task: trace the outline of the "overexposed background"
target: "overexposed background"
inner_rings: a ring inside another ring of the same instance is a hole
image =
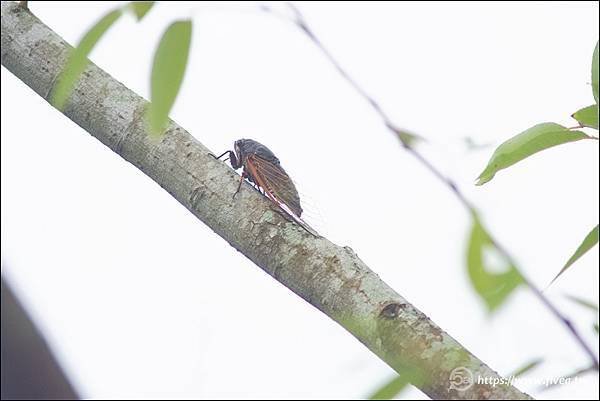
[[[34,317],[81,395],[91,398],[177,397],[190,398],[364,397],[394,375],[392,370],[341,328],[263,272],[195,218],[160,187],[47,104],[6,69],[2,68],[1,166],[2,170],[2,272]],[[334,243],[351,246],[382,278],[492,368],[505,375],[534,358],[544,357],[545,363],[526,377],[540,380],[566,374],[587,365],[589,361],[563,327],[526,289],[519,289],[497,313],[489,317],[467,279],[464,256],[470,221],[451,193],[399,146],[366,102],[359,97],[304,35],[289,23],[258,11],[254,4],[158,3],[140,24],[126,15],[107,33],[90,58],[135,92],[148,98],[153,51],[165,27],[175,18],[194,18],[192,50],[182,91],[170,116],[216,153],[232,147],[235,138],[254,138],[272,149],[298,184],[314,222]],[[421,150],[455,180],[480,209],[487,225],[517,258],[522,271],[544,288],[598,220],[598,142],[584,141],[547,150],[502,172],[483,188],[472,185],[497,144],[539,122],[550,121],[572,126],[571,113],[593,102],[590,84],[591,55],[598,37],[598,2],[509,3],[297,3],[318,36],[346,68],[374,96],[399,126],[428,138]],[[563,298],[568,293],[598,302],[598,246],[546,292],[573,321],[598,352],[598,341],[591,327],[598,317]],[[97,19],[121,2],[31,2],[32,12],[69,42],[74,44]],[[598,398],[598,376],[592,373],[573,384],[539,393],[535,383],[518,386],[539,398]],[[465,136],[492,147],[471,151],[465,146]],[[413,387],[401,397],[426,398]]]

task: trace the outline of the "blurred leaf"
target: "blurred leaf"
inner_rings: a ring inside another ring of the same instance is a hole
[[[425,138],[415,134],[403,129],[398,128],[397,126],[392,123],[388,121],[385,125],[396,134],[398,138],[405,147],[409,148],[413,145],[420,141],[425,141]]]
[[[416,143],[424,140],[424,138],[418,135],[408,132],[408,131],[396,129],[395,131],[398,136],[398,137],[403,144],[408,147],[412,147]]]
[[[479,176],[476,185],[481,185],[491,180],[498,171],[506,168],[542,150],[561,144],[584,139],[588,139],[591,137],[580,131],[574,131],[555,123],[543,123],[534,126],[504,142],[495,151],[483,172]]]
[[[599,58],[599,54],[598,41],[595,48],[593,53],[592,70],[592,87],[594,98],[598,105],[599,99],[599,73],[598,68]]]
[[[503,273],[495,273],[490,271],[490,266],[486,266],[484,255],[486,251],[493,250],[500,253],[492,242],[489,235],[483,227],[476,215],[474,215],[470,237],[468,244],[467,259],[467,267],[469,277],[474,288],[480,297],[484,300],[489,312],[496,310],[523,281],[522,277],[516,267],[503,257],[503,259],[506,269]]]
[[[593,303],[593,302],[583,299],[582,298],[570,295],[565,295],[568,299],[575,303],[579,304],[579,305],[592,311],[597,316],[599,308],[598,305]],[[598,334],[598,322],[597,322],[593,324],[593,328],[596,334]]]
[[[168,122],[168,116],[178,94],[186,69],[191,39],[192,23],[189,19],[172,23],[163,35],[154,56],[151,83],[151,102],[148,113],[150,130],[153,135],[160,135]]]
[[[535,369],[535,368],[543,362],[543,358],[538,358],[533,360],[521,367],[514,371],[512,374],[508,375],[508,377],[518,377],[523,375],[531,370]]]
[[[566,295],[567,298],[573,302],[579,304],[579,305],[591,310],[594,312],[598,312],[598,305],[597,305],[590,301],[588,301],[579,297],[574,296],[570,295]]]
[[[147,14],[154,5],[156,3],[153,1],[141,1],[137,2],[133,2],[129,3],[129,6],[131,10],[132,10],[136,17],[138,22]]]
[[[80,76],[87,66],[89,61],[87,57],[93,49],[96,44],[106,32],[119,18],[122,14],[121,10],[117,9],[108,13],[93,26],[83,37],[76,48],[72,49],[69,55],[67,62],[58,79],[52,98],[51,102],[57,109],[62,110],[69,96]]]
[[[467,136],[463,138],[464,143],[468,150],[479,150],[487,148],[493,145],[492,144],[488,142],[484,143],[480,143],[475,140],[472,138]]]
[[[404,376],[397,376],[385,384],[369,397],[369,399],[374,400],[387,400],[392,399],[405,389],[409,383],[408,379]]]
[[[552,281],[551,284],[561,275],[576,261],[588,251],[595,246],[598,242],[598,224],[587,235],[583,241],[579,246],[575,252],[570,258],[564,266]]]
[[[588,127],[598,129],[598,104],[592,105],[579,110],[571,116],[578,121],[580,125],[584,127]]]

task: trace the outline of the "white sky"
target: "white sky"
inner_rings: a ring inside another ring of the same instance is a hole
[[[365,397],[394,374],[392,370],[341,328],[267,275],[196,219],[160,187],[48,105],[2,67],[1,165],[2,169],[2,272],[28,307],[83,397],[279,398]],[[544,357],[545,363],[526,377],[541,380],[573,371],[589,362],[566,331],[526,289],[518,290],[497,314],[489,316],[468,282],[464,259],[469,218],[447,189],[400,147],[363,100],[351,89],[306,37],[291,25],[246,5],[211,6],[172,2],[157,5],[139,25],[130,15],[121,19],[95,49],[90,58],[134,91],[148,98],[152,55],[161,33],[173,19],[193,16],[193,45],[186,80],[171,116],[216,153],[231,148],[234,140],[246,136],[270,146],[299,185],[325,234],[337,244],[350,246],[382,278],[492,368],[505,375],[534,358]],[[428,138],[421,150],[456,182],[479,207],[488,226],[515,256],[524,272],[543,288],[598,220],[598,142],[584,141],[548,150],[501,172],[483,188],[472,185],[494,148],[467,152],[463,137],[495,145],[537,123],[547,121],[575,125],[568,115],[593,102],[590,85],[591,55],[598,36],[598,3],[415,3],[299,4],[316,33],[353,76],[375,96],[398,125]],[[598,303],[598,246],[546,293],[570,317],[598,352],[598,341],[591,328],[597,317],[564,299],[563,294],[574,294]],[[119,2],[31,2],[34,13],[71,43],[76,43],[93,22]],[[519,385],[539,398],[598,398],[598,375],[587,375],[574,384],[539,393],[535,384]],[[401,396],[425,398],[412,388]]]

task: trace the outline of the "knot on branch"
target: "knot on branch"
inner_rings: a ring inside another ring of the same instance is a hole
[[[399,316],[400,312],[403,306],[397,303],[390,303],[385,306],[380,313],[380,317],[386,319],[394,319]]]

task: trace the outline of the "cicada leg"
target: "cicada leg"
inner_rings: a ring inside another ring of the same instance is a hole
[[[222,157],[231,153],[231,151],[226,151],[219,156],[217,156],[212,153],[209,153],[207,154],[213,157],[218,160],[220,160]],[[226,161],[230,158],[228,157],[223,160],[224,161]]]
[[[233,196],[234,198],[241,189],[241,186],[244,180],[245,179],[249,177],[246,172],[242,172],[238,187],[236,191]],[[250,183],[255,190],[263,195],[264,195],[264,191],[258,184],[253,181],[250,181]]]
[[[244,172],[242,172],[239,183],[238,187],[236,191],[233,195],[233,198],[240,192],[242,183],[246,177],[246,173]]]

